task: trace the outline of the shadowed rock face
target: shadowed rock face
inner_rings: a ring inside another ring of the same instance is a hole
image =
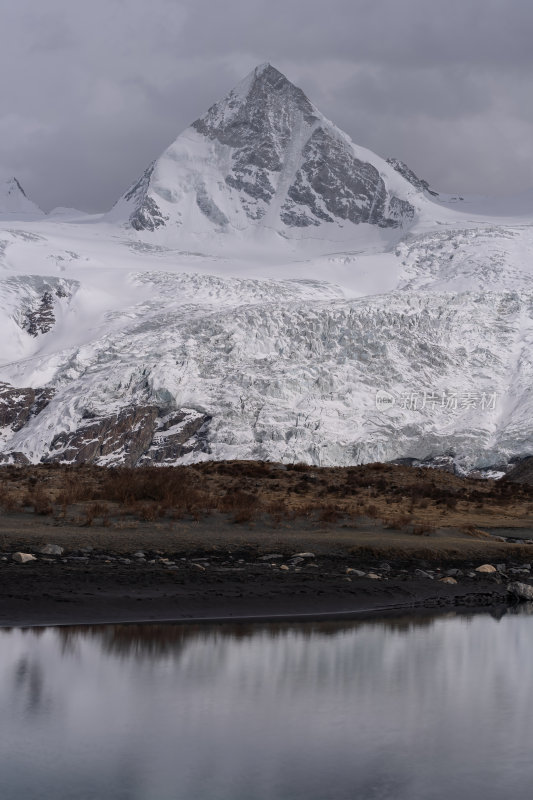
[[[50,388],[43,389],[23,388],[16,388],[6,383],[0,383],[0,427],[10,427],[14,432],[22,429],[27,422],[42,411],[48,405],[54,394],[54,390]]]
[[[55,322],[53,298],[51,292],[45,292],[37,308],[31,310],[26,313],[24,328],[31,335],[36,337],[40,334],[47,333],[53,326]]]
[[[52,439],[48,452],[41,458],[41,462],[135,466],[139,463],[146,464],[174,464],[176,460],[193,451],[209,452],[207,440],[207,430],[211,417],[191,409],[170,410],[148,403],[127,406],[114,413],[97,415],[86,412],[75,430],[61,432]],[[52,388],[39,389],[25,388],[19,389],[1,382],[0,387],[0,428],[9,428],[13,431],[20,431],[49,404],[55,394]],[[28,464],[29,460],[22,452],[15,450],[0,452],[0,464]]]
[[[527,456],[517,462],[507,473],[505,477],[505,480],[518,483],[533,485],[533,456]]]
[[[207,441],[207,431],[211,416],[203,415],[193,411],[180,410],[156,419],[156,429],[152,439],[151,445],[141,458],[139,464],[173,464],[178,459],[190,452],[210,452]]]
[[[319,119],[315,109],[303,91],[290,82],[283,74],[269,64],[255,69],[255,76],[245,99],[235,90],[225,99],[213,105],[204,116],[193,123],[193,127],[200,133],[238,150],[248,150],[248,162],[276,171],[281,170],[283,149],[287,146],[292,136],[296,114],[301,115],[307,124],[311,125]]]
[[[388,158],[387,163],[391,166],[417,189],[424,191],[433,196],[438,197],[439,193],[431,189],[429,183],[425,180],[419,178],[405,163],[398,159],[392,158]]]
[[[307,125],[311,125],[318,120],[314,108],[303,92],[292,84],[276,69],[269,65],[258,71],[245,100],[236,93],[231,93],[227,99],[211,107],[205,115],[194,123],[192,127],[201,134],[233,149],[231,173],[225,178],[227,185],[247,195],[253,202],[243,204],[248,216],[254,219],[260,218],[264,212],[262,207],[254,204],[253,200],[261,200],[268,204],[274,197],[276,189],[272,181],[272,174],[280,173],[285,163],[287,149],[296,130],[303,120]]]
[[[122,463],[127,466],[134,466],[150,444],[157,415],[157,408],[150,406],[133,406],[123,409],[115,414],[94,418],[87,414],[78,428],[71,432],[63,432],[55,436],[50,445],[51,454],[44,460],[74,463],[95,463],[99,457],[111,457],[115,463]]]
[[[141,178],[130,189],[124,196],[127,201],[134,200],[137,205],[136,209],[130,217],[130,222],[133,228],[139,231],[144,230],[153,231],[164,225],[168,218],[163,215],[152,196],[148,194],[150,179],[154,169],[155,161],[146,170]]]
[[[415,210],[409,203],[393,196],[389,197],[384,181],[375,167],[354,157],[346,143],[332,136],[320,126],[314,132],[303,150],[304,160],[288,193],[288,197],[281,211],[281,218],[286,224],[299,226],[318,225],[322,221],[348,220],[355,224],[364,222],[385,227],[395,227],[404,219],[412,219]]]
[[[174,463],[179,457],[196,450],[203,450],[206,446],[202,436],[195,437],[209,420],[207,416],[191,410],[181,410],[164,415],[156,405],[127,406],[114,414],[98,416],[86,415],[76,430],[56,435],[50,445],[50,455],[44,458],[45,462],[92,463],[111,466],[135,466],[139,463],[148,464]]]

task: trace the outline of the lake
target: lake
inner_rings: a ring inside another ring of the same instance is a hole
[[[524,611],[496,617],[488,615],[391,618],[369,622],[327,622],[298,624],[140,625],[0,630],[0,799],[5,800],[274,800],[402,800],[531,798],[533,791],[533,617]]]

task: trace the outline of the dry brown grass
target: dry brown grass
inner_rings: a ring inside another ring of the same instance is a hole
[[[390,528],[417,535],[443,527],[455,528],[474,538],[488,525],[506,527],[533,527],[533,488],[526,485],[463,478],[443,472],[382,464],[340,468],[320,468],[297,464],[284,467],[268,462],[209,462],[186,467],[153,467],[108,469],[88,466],[43,465],[19,468],[9,466],[0,468],[0,507],[5,515],[22,510],[40,515],[54,515],[59,518],[77,517],[82,525],[109,524],[120,519],[153,522],[160,519],[178,520],[184,518],[199,519],[206,514],[221,513],[237,523],[250,523],[257,519],[267,519],[274,527],[284,520],[305,519],[311,525],[354,523],[365,517]]]

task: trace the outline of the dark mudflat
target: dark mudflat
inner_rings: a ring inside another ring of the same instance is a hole
[[[0,626],[177,620],[268,618],[352,614],[398,608],[407,609],[498,605],[506,602],[506,583],[496,578],[466,578],[454,585],[413,575],[416,564],[404,574],[378,579],[346,576],[347,558],[340,556],[317,558],[315,567],[305,566],[297,573],[293,568],[283,571],[266,563],[238,564],[226,566],[210,563],[203,569],[190,559],[173,568],[159,565],[86,562],[36,562],[20,565],[7,561],[0,564]]]

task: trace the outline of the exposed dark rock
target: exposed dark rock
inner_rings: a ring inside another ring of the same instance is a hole
[[[150,179],[154,169],[155,161],[145,171],[142,176],[128,191],[124,196],[125,201],[134,200],[136,205],[135,211],[130,215],[130,222],[133,228],[139,231],[144,230],[153,231],[157,228],[163,226],[168,219],[162,213],[154,199],[148,193]]]
[[[85,415],[79,427],[75,431],[63,432],[55,436],[50,445],[50,455],[43,459],[48,462],[124,464],[126,466],[134,466],[151,443],[158,411],[155,406],[130,406],[110,415],[100,416]]]
[[[55,436],[50,445],[50,454],[43,460],[47,462],[78,463],[93,463],[112,466],[120,464],[127,466],[152,463],[163,464],[173,463],[183,455],[194,450],[206,450],[205,431],[210,417],[191,410],[176,411],[161,416],[161,411],[156,405],[127,406],[114,414],[94,416],[87,413],[75,431],[63,432]]]
[[[76,430],[64,431],[56,435],[51,442],[48,455],[42,458],[43,462],[89,463],[134,466],[141,462],[145,464],[172,464],[184,455],[193,451],[209,452],[207,440],[207,429],[211,417],[191,409],[172,410],[148,404],[131,405],[109,414],[93,414],[87,410]],[[0,428],[10,428],[15,432],[20,430],[35,416],[42,412],[54,396],[54,389],[17,388],[5,383],[0,383]],[[26,465],[31,462],[21,451],[7,450],[0,454],[0,464]]]
[[[54,394],[54,390],[50,388],[43,389],[23,388],[16,388],[6,383],[0,383],[0,427],[11,427],[13,431],[18,431],[27,423],[30,418],[37,415],[47,406]]]
[[[54,296],[60,299],[70,296],[63,285],[57,285],[54,290],[46,290],[38,301],[24,313],[22,324],[22,328],[27,331],[30,335],[36,337],[40,334],[44,334],[51,330],[55,323],[54,304]]]
[[[533,456],[526,456],[520,460],[508,471],[503,480],[519,483],[528,484],[533,484]]]
[[[204,185],[198,187],[197,191],[196,200],[198,206],[202,212],[209,219],[216,224],[222,226],[227,225],[229,221],[226,216],[218,207],[214,201],[209,195]]]
[[[4,453],[0,453],[0,465],[4,465],[25,466],[30,464],[29,460],[22,452],[16,451],[9,451]]]
[[[141,459],[141,463],[172,464],[179,458],[188,453],[195,451],[209,452],[206,437],[207,427],[212,417],[190,410],[180,410],[169,414],[157,420],[157,427],[150,447]]]
[[[288,191],[288,198],[281,210],[281,219],[285,224],[302,226],[317,225],[324,221],[332,222],[336,219],[347,220],[355,224],[364,222],[384,227],[395,227],[414,217],[414,208],[407,202],[388,194],[385,184],[378,171],[373,165],[361,161],[354,156],[348,144],[332,135],[320,126],[314,132],[303,150],[304,161]]]
[[[419,178],[405,163],[398,159],[392,158],[388,158],[387,163],[391,166],[418,190],[426,192],[434,197],[438,197],[439,193],[431,189],[429,183],[425,180]]]
[[[53,326],[55,322],[53,298],[51,292],[45,292],[42,297],[40,302],[37,307],[26,312],[23,327],[29,334],[35,337],[41,334],[47,333]]]
[[[154,231],[155,229],[164,225],[168,218],[164,216],[151,196],[147,196],[140,207],[131,215],[130,220],[132,227],[136,230],[145,230]]]
[[[238,94],[212,106],[204,116],[192,124],[200,134],[233,148],[231,173],[226,177],[227,185],[247,195],[251,201],[242,203],[247,215],[255,220],[263,215],[263,209],[257,206],[255,201],[259,200],[269,204],[276,191],[270,179],[271,173],[280,173],[283,167],[286,150],[294,133],[295,119],[300,116],[310,125],[317,119],[314,108],[302,90],[296,87],[281,73],[269,64],[257,71],[256,77],[244,102]]]

